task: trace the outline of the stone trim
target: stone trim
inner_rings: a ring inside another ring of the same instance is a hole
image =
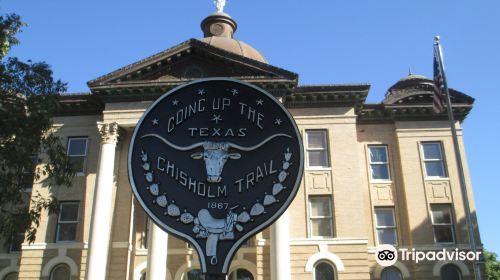
[[[193,260],[182,265],[181,265],[177,271],[173,280],[181,280],[183,275],[188,271],[191,269],[201,269],[200,265],[199,264],[198,259],[193,259]]]
[[[97,124],[98,128],[101,138],[101,144],[115,144],[118,142],[119,132],[119,127],[117,123],[115,122],[110,123],[98,122]]]
[[[147,261],[144,261],[135,267],[134,271],[134,275],[133,280],[140,280],[141,278],[142,273],[146,271],[147,269]]]
[[[46,263],[42,270],[41,276],[44,277],[49,277],[51,272],[54,267],[60,264],[66,264],[70,268],[70,272],[71,276],[78,276],[79,269],[75,262],[70,258],[67,256],[60,254],[62,253],[66,254],[60,250],[57,257],[52,258],[49,262]]]
[[[346,270],[342,261],[336,254],[326,251],[322,251],[313,255],[309,257],[305,267],[305,271],[308,272],[312,272],[316,263],[320,261],[325,260],[331,262],[335,267],[337,271],[338,272],[342,272]]]
[[[368,239],[343,238],[332,238],[330,239],[290,239],[289,244],[290,242],[290,246],[298,246],[319,245],[364,245],[368,244]]]
[[[397,268],[400,271],[403,278],[404,279],[410,279],[410,273],[406,265],[399,261],[392,265]],[[377,266],[374,273],[375,279],[381,279],[381,277],[382,271],[387,267],[383,267],[379,265],[377,265]]]
[[[254,279],[257,279],[257,266],[253,263],[247,260],[243,259],[236,259],[238,260],[233,260],[232,265],[231,265],[227,275],[229,276],[231,273],[239,269],[244,269],[248,271],[253,275]]]
[[[17,272],[19,272],[19,267],[20,266],[16,265],[19,259],[19,257],[17,256],[9,256],[6,258],[1,258],[4,259],[10,259],[10,263],[9,266],[6,267],[1,270],[0,271],[0,279],[4,279],[4,277],[10,273]]]
[[[441,268],[446,265],[449,264],[455,265],[460,270],[463,277],[470,276],[470,271],[466,265],[462,262],[458,261],[439,261],[434,265],[433,270],[433,276],[438,277],[440,276]]]
[[[22,245],[22,251],[33,250],[37,250],[56,249],[64,248],[67,249],[88,249],[88,243],[86,242],[83,243],[79,242],[69,242],[65,243],[34,243],[30,244],[24,243]]]

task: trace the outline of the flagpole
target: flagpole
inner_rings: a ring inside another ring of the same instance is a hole
[[[476,241],[472,221],[469,201],[462,159],[455,125],[455,121],[449,91],[448,89],[441,49],[439,36],[435,36],[434,50],[438,59],[438,63],[443,81],[443,86],[446,97],[448,116],[450,123],[453,141],[459,176],[460,185],[463,198],[467,226],[468,226],[469,239],[472,251],[476,254],[477,250]],[[481,280],[481,274],[478,266],[477,265],[477,261],[473,261],[473,264],[475,280]]]

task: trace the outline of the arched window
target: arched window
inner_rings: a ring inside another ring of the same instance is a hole
[[[440,275],[442,280],[462,280],[462,275],[460,270],[457,266],[450,264],[445,264],[441,269]]]
[[[384,269],[383,270],[381,276],[381,280],[402,280],[403,278],[401,273],[400,270],[395,267],[388,267]]]
[[[314,280],[337,280],[336,271],[334,267],[330,262],[324,261],[319,261],[314,267]]]
[[[202,271],[199,269],[192,269],[183,274],[182,280],[203,280]]]
[[[70,272],[70,268],[65,264],[57,264],[52,270],[50,274],[50,280],[70,280],[71,277]]]
[[[18,280],[18,273],[16,272],[12,272],[14,273],[10,273],[3,278],[3,280]]]
[[[238,269],[230,273],[228,280],[254,280],[252,273],[245,269]]]

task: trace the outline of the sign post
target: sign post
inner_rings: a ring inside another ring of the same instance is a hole
[[[128,157],[128,176],[134,195],[151,219],[162,229],[192,244],[198,253],[202,270],[207,279],[225,279],[233,256],[244,242],[273,223],[288,207],[298,191],[303,171],[303,148],[300,133],[291,115],[275,97],[257,87],[237,80],[225,78],[213,78],[198,80],[176,88],[165,94],[152,104],[139,121],[132,136]]]

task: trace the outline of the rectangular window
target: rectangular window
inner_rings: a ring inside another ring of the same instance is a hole
[[[305,132],[306,136],[306,144],[307,162],[307,166],[313,168],[318,167],[322,168],[329,167],[327,139],[327,130],[308,130]]]
[[[371,178],[373,180],[390,180],[390,176],[389,167],[388,157],[387,146],[383,145],[376,146],[368,146],[369,152],[369,158]]]
[[[333,237],[332,206],[331,197],[327,196],[310,196],[309,199],[309,212],[310,232],[311,237]]]
[[[433,177],[442,178],[446,176],[442,151],[441,143],[437,142],[433,142],[429,143],[422,143],[422,149],[423,159],[425,167],[426,177]]]
[[[69,138],[68,141],[67,154],[71,163],[75,166],[77,174],[83,174],[85,170],[85,165],[87,150],[87,145],[88,139],[84,137],[75,137],[73,138]]]
[[[454,236],[454,229],[453,218],[451,209],[451,205],[440,204],[431,205],[431,216],[433,228],[435,243],[455,243]]]
[[[395,246],[398,244],[397,239],[397,229],[395,220],[394,209],[389,207],[376,207],[375,210],[375,224],[377,235],[378,244],[390,244]]]
[[[75,241],[78,223],[79,202],[61,202],[60,205],[58,216],[57,230],[56,237],[56,241]]]

